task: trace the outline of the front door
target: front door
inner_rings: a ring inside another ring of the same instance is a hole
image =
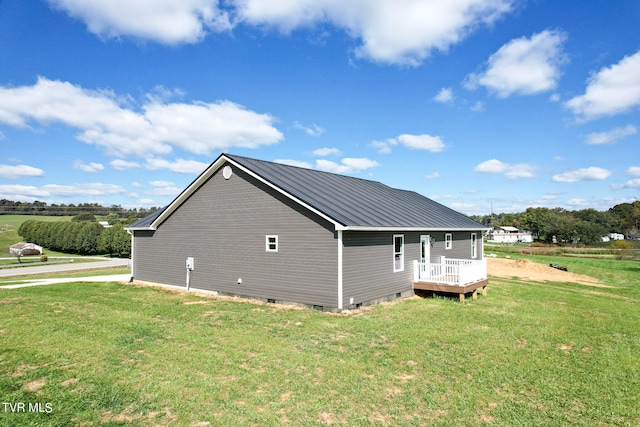
[[[425,273],[429,271],[430,255],[431,238],[430,235],[420,235],[420,274],[421,278],[426,278],[427,275]]]

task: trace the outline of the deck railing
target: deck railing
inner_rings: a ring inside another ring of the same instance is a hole
[[[418,261],[414,261],[414,282],[427,282],[457,286],[462,286],[482,280],[487,279],[487,266],[486,259],[478,260],[453,259],[442,257],[440,263],[427,263]]]

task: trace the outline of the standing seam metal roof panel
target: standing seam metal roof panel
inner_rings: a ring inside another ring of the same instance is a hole
[[[487,228],[460,213],[415,192],[392,188],[379,182],[287,165],[233,155],[225,154],[226,157],[241,165],[282,190],[321,212],[344,226],[349,227],[448,228],[482,229]]]

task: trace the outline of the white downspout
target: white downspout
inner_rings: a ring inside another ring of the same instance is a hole
[[[134,258],[134,231],[132,230],[127,230],[127,233],[131,235],[131,254],[130,252],[131,260],[131,268],[130,266],[131,273],[131,277],[130,281],[133,281],[134,277],[135,277],[134,270],[135,263]]]
[[[343,309],[343,231],[338,229],[337,233],[338,241],[338,309],[341,310]]]

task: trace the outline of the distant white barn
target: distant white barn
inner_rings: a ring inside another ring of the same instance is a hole
[[[533,242],[533,237],[531,232],[517,229],[517,228],[509,226],[504,226],[502,227],[497,227],[490,231],[487,238],[488,241],[498,243],[529,243]]]
[[[10,247],[10,253],[15,256],[42,255],[42,247],[38,245],[31,243],[20,242],[15,244]]]

